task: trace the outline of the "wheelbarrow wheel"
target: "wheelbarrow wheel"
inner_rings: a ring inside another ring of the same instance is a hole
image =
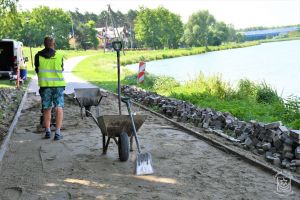
[[[123,162],[128,160],[129,156],[129,143],[128,134],[126,132],[122,132],[119,137],[118,144],[119,157],[120,161],[122,161]]]

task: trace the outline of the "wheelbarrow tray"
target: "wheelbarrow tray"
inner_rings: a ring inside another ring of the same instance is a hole
[[[103,96],[99,88],[74,88],[75,93],[75,97],[80,107],[96,106],[99,105],[100,102]]]
[[[130,117],[129,115],[104,115],[97,118],[98,121],[98,125],[103,135],[110,137],[119,137],[119,136],[122,132],[126,132],[130,138],[131,136],[133,131],[131,122]],[[137,132],[146,119],[147,115],[134,115],[133,117],[136,128]]]

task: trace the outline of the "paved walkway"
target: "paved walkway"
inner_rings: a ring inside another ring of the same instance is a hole
[[[76,76],[72,74],[72,71],[76,66],[79,63],[87,57],[89,56],[80,56],[78,57],[70,58],[64,62],[64,74],[65,80],[67,83],[67,85],[65,91],[66,94],[70,94],[74,92],[74,88],[93,88],[97,86],[91,84],[84,80],[79,78]],[[36,95],[39,95],[38,90],[39,90],[37,76],[35,76],[30,83],[28,88],[28,92],[31,93],[36,93]]]

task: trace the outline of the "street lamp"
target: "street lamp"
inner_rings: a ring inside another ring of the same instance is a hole
[[[120,78],[120,52],[122,48],[122,42],[120,41],[113,41],[112,44],[113,48],[117,53],[117,60],[118,76],[118,99],[119,111],[120,116],[121,114],[121,95]]]
[[[31,41],[31,36],[30,38],[31,34],[27,34],[29,35],[29,43],[28,41],[30,49],[31,61],[31,65],[33,69],[33,58],[32,54]],[[30,17],[28,16],[25,18],[27,26],[29,27],[29,25]],[[28,32],[31,33],[31,31]]]

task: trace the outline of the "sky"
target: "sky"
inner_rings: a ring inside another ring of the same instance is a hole
[[[139,9],[140,6],[151,8],[157,8],[158,6],[162,6],[174,13],[180,15],[183,22],[186,23],[190,15],[195,12],[206,9],[219,21],[223,21],[228,24],[233,24],[236,29],[257,26],[278,26],[285,25],[300,24],[300,0],[19,0],[19,10],[30,10],[41,5],[48,6],[52,8],[60,8],[73,11],[78,8],[80,12],[91,12],[98,14],[103,10],[107,10],[108,3],[114,11],[119,10],[123,13],[127,13],[128,9]]]

